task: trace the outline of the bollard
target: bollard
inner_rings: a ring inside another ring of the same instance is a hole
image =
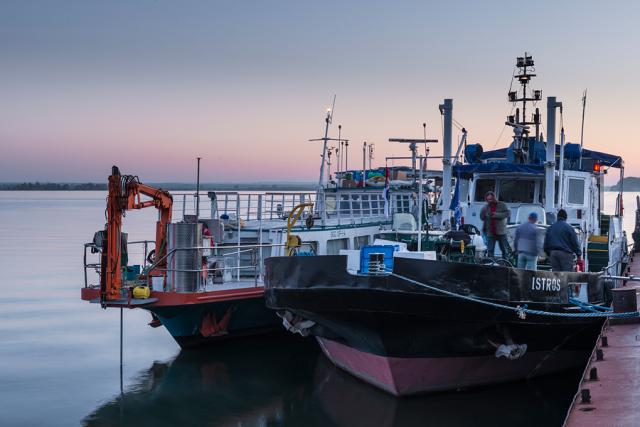
[[[601,349],[596,349],[596,360],[601,361],[603,360],[603,350]]]
[[[592,381],[597,381],[598,379],[597,373],[597,369],[598,368],[594,367],[590,369],[589,378]]]
[[[606,336],[602,336],[601,339],[601,346],[604,347],[608,347],[608,337]]]
[[[627,289],[623,289],[620,288],[616,289],[612,289],[613,301],[613,308],[615,313],[630,312],[637,311],[637,307],[636,290],[633,288]]]
[[[582,389],[581,392],[581,399],[582,403],[590,403],[591,401],[590,390],[588,389]]]

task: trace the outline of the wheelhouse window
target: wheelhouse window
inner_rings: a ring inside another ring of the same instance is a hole
[[[531,180],[501,180],[500,184],[499,199],[506,203],[534,203],[535,181]]]
[[[369,236],[356,236],[354,239],[354,249],[360,249],[365,246],[369,244]]]
[[[349,216],[351,215],[350,202],[350,196],[347,194],[342,194],[341,196],[340,194],[339,208],[339,212],[338,212],[340,216]]]
[[[338,255],[340,250],[343,249],[348,249],[348,239],[346,238],[339,238],[341,239],[336,239],[328,240],[327,243],[327,255]]]
[[[411,208],[410,203],[410,197],[409,195],[401,194],[397,194],[395,198],[395,212],[399,213],[404,212],[410,212]]]
[[[318,241],[306,241],[302,243],[301,250],[306,252],[310,252],[314,254],[318,254]]]
[[[485,194],[489,191],[495,191],[495,187],[496,187],[494,179],[476,179],[475,186],[475,194],[474,201],[484,201]]]
[[[585,182],[583,179],[569,178],[568,180],[568,184],[567,203],[571,204],[582,205],[584,204],[584,188]]]
[[[327,215],[334,215],[336,212],[336,204],[337,204],[335,195],[325,195],[325,208]]]

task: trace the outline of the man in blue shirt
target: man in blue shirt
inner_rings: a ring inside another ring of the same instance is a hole
[[[538,242],[536,225],[538,218],[537,213],[531,212],[528,217],[528,221],[518,226],[516,229],[514,241],[514,247],[518,254],[517,267],[522,269],[537,270],[537,263],[538,253],[541,248]]]
[[[577,256],[578,262],[581,258],[581,250],[576,233],[573,227],[566,222],[567,214],[564,209],[560,209],[557,214],[557,221],[548,228],[545,238],[544,245],[544,251],[550,258],[552,271],[574,271],[573,253]]]

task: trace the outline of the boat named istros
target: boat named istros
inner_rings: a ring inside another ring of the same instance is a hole
[[[513,130],[513,142],[505,149],[483,152],[481,145],[468,145],[461,156],[466,139],[466,129],[456,155],[452,155],[453,100],[446,100],[440,107],[444,117],[442,189],[439,197],[425,209],[431,216],[420,215],[402,222],[407,224],[379,236],[398,243],[363,248],[361,252],[344,256],[272,257],[266,261],[265,291],[267,304],[284,318],[287,329],[316,337],[324,353],[333,363],[357,377],[396,396],[453,389],[527,378],[584,365],[606,316],[634,316],[638,313],[611,314],[609,307],[611,280],[606,277],[622,272],[626,261],[626,238],[621,229],[623,194],[617,194],[616,211],[608,215],[603,212],[604,171],[624,167],[621,157],[591,150],[564,141],[564,131],[560,129],[560,145],[556,144],[556,115],[561,104],[553,97],[547,97],[547,141],[540,132],[541,114],[535,104],[542,99],[541,91],[529,89],[534,63],[529,54],[518,59],[516,78],[523,90],[508,93],[516,112],[505,121]],[[577,264],[575,272],[553,272],[545,255],[540,253],[538,271],[517,269],[513,252],[487,258],[478,214],[489,189],[510,208],[509,229],[527,220],[529,212],[537,212],[541,239],[560,208],[568,211],[568,221],[579,234],[585,265]],[[432,201],[425,190],[430,185],[419,179],[420,199]],[[394,224],[407,214],[393,211]],[[534,103],[531,117],[526,107]]]

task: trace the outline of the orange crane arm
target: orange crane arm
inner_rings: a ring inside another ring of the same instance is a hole
[[[137,177],[129,175],[121,175],[117,167],[113,166],[112,173],[109,177],[107,205],[106,248],[103,248],[101,283],[101,300],[103,304],[108,301],[121,299],[122,275],[122,265],[121,261],[122,251],[121,231],[122,219],[126,210],[139,209],[154,206],[159,210],[159,218],[156,224],[156,236],[155,259],[160,261],[156,267],[160,269],[167,267],[164,257],[166,253],[166,240],[167,226],[171,220],[173,198],[167,191],[155,188],[139,182]],[[151,200],[142,200],[141,196],[148,196]],[[154,269],[148,274],[153,275]]]

